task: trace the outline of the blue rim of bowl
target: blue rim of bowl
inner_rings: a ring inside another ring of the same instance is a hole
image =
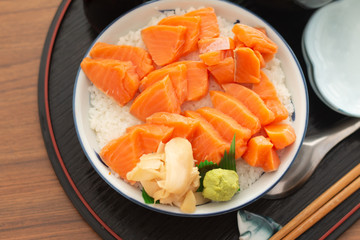
[[[309,27],[311,24],[313,20],[317,15],[319,11],[324,11],[323,9],[326,7],[341,3],[341,1],[334,1],[322,8],[317,10],[310,18],[307,23],[304,29],[301,42],[301,45],[304,58],[307,68],[309,79],[310,84],[315,93],[323,103],[331,109],[337,112],[346,116],[353,117],[360,117],[360,113],[357,114],[346,111],[341,108],[334,106],[337,104],[334,104],[330,101],[327,98],[321,91],[318,85],[316,80],[315,73],[316,65],[314,59],[311,58],[311,54],[309,54],[309,51],[307,47],[307,43],[306,39],[309,34]]]
[[[93,163],[84,145],[79,133],[75,111],[75,95],[77,87],[78,79],[79,75],[81,71],[81,67],[79,67],[75,80],[72,105],[73,105],[73,114],[74,124],[78,139],[84,153],[92,166],[105,182],[110,186],[117,192],[127,199],[141,206],[156,212],[169,215],[181,217],[207,217],[220,215],[235,211],[240,209],[256,201],[261,198],[277,184],[286,173],[292,165],[296,158],[298,154],[306,134],[308,122],[309,112],[309,102],[307,86],[305,78],[300,64],[294,53],[291,48],[285,40],[279,33],[275,28],[262,18],[256,14],[249,10],[232,2],[225,0],[219,0],[220,2],[224,2],[234,6],[243,10],[249,13],[264,22],[281,40],[285,45],[292,56],[297,66],[300,73],[302,79],[305,92],[306,99],[306,114],[304,132],[300,141],[300,144],[291,162],[280,178],[271,186],[267,188],[264,192],[260,194],[255,198],[248,202],[238,206],[221,211],[208,213],[196,214],[189,214],[183,213],[171,212],[161,209],[153,207],[150,205],[132,198],[125,194],[107,180],[101,173]],[[84,57],[88,55],[91,49],[104,32],[117,21],[124,16],[130,12],[147,5],[155,3],[161,0],[153,0],[141,4],[130,10],[122,14],[108,25],[104,29],[94,40],[85,54]]]

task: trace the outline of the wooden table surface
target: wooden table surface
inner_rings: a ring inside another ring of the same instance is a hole
[[[0,239],[96,239],[100,238],[79,214],[66,195],[59,182],[48,158],[42,137],[39,120],[37,98],[38,75],[41,53],[48,29],[61,0],[1,0],[0,5],[0,82],[1,86],[0,95],[0,221]],[[340,239],[360,239],[360,221],[358,221],[342,235]]]

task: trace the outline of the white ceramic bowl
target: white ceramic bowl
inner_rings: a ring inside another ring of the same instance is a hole
[[[359,95],[360,87],[360,72],[358,69],[358,57],[360,54],[360,47],[359,43],[360,33],[360,0],[342,0],[331,3],[315,12],[308,22],[303,35],[303,51],[308,66],[309,80],[315,92],[324,103],[332,109],[342,114],[355,117],[360,117],[360,99]]]
[[[231,3],[225,1],[211,0],[164,0],[152,2],[142,5],[116,20],[101,33],[94,43],[100,41],[115,44],[120,36],[124,35],[130,30],[141,28],[154,16],[159,14],[158,10],[179,8],[186,9],[192,6],[196,8],[206,6],[210,6],[214,8],[217,15],[222,17],[231,22],[238,20],[242,23],[252,26],[264,26],[269,36],[278,46],[278,51],[277,56],[282,62],[282,67],[286,77],[286,84],[292,95],[292,99],[295,109],[293,125],[296,132],[297,138],[295,143],[286,149],[281,159],[281,164],[278,170],[274,172],[263,174],[260,179],[249,188],[236,194],[231,201],[219,203],[213,202],[206,204],[197,207],[195,212],[191,214],[183,214],[178,208],[159,204],[145,204],[142,197],[140,190],[130,185],[113,175],[109,175],[109,170],[101,161],[98,157],[96,152],[99,152],[99,147],[96,141],[95,134],[89,127],[88,110],[90,105],[88,88],[91,84],[80,68],[75,82],[73,103],[74,119],[78,137],[84,152],[98,174],[114,189],[128,199],[144,207],[160,212],[173,215],[186,216],[208,216],[221,214],[239,209],[259,199],[277,183],[285,173],[294,160],[301,145],[306,131],[308,116],[308,100],[306,84],[299,64],[295,56],[283,38],[268,24],[263,20],[249,11]]]

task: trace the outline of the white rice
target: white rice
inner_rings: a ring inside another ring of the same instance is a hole
[[[131,102],[122,107],[112,99],[107,96],[101,91],[93,85],[89,87],[90,95],[91,106],[89,110],[90,128],[94,130],[96,134],[96,139],[99,144],[100,148],[104,147],[107,143],[114,139],[119,137],[124,134],[127,128],[134,125],[142,123],[142,121],[133,116],[129,111],[131,104]]]
[[[115,101],[108,97],[94,86],[89,87],[91,105],[89,112],[90,127],[95,131],[98,144],[101,149],[104,146],[110,141],[123,135],[128,127],[141,123],[143,122],[129,113],[131,102],[125,106],[121,107]],[[291,100],[291,96],[285,84],[285,76],[281,68],[281,61],[275,57],[263,70],[268,77],[275,85],[280,100],[288,110],[290,117],[294,110]],[[237,172],[239,176],[240,189],[243,190],[247,188],[262,176],[263,170],[259,168],[252,167],[241,159],[237,161]],[[141,29],[135,31],[131,31],[127,34],[119,38],[118,45],[129,45],[146,48],[141,38]],[[204,106],[212,106],[209,94],[197,102],[185,102],[182,107],[182,110],[195,110]],[[144,28],[152,25],[156,25],[162,18],[173,15],[181,15],[189,11],[196,10],[193,8],[186,11],[179,9],[175,9],[175,11],[168,11],[161,13],[157,17],[153,17]],[[220,35],[225,36],[233,36],[232,29],[233,23],[226,21],[223,17],[218,17],[218,21],[220,29]],[[210,77],[210,90],[221,90],[220,86]],[[182,59],[199,60],[197,52],[186,56]]]

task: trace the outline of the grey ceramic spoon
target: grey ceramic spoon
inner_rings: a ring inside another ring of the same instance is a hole
[[[287,196],[295,191],[305,183],[313,173],[318,165],[326,154],[337,144],[345,138],[360,128],[360,118],[350,118],[323,132],[312,136],[306,137],[296,159],[290,168],[275,187],[270,190],[265,196],[265,198],[274,199],[282,198]]]

